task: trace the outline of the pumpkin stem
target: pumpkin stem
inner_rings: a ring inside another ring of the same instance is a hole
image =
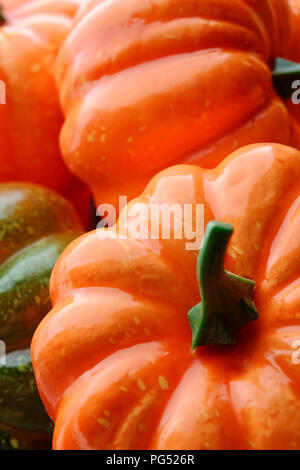
[[[4,24],[5,24],[6,21],[4,16],[3,13],[3,8],[1,4],[0,7],[0,26]]]
[[[254,303],[251,299],[255,283],[251,280],[241,277],[224,270],[224,262],[227,246],[234,230],[231,225],[216,221],[208,223],[198,259],[197,272],[202,301],[188,312],[188,319],[192,332],[192,349],[202,345],[212,344],[217,345],[231,345],[235,343],[235,337],[244,323],[258,319],[258,312]]]
[[[282,98],[287,99],[291,97],[295,90],[295,85],[293,88],[293,82],[300,79],[300,64],[295,62],[280,58],[276,58],[274,64],[272,75],[275,88]],[[297,87],[299,87],[299,83]]]

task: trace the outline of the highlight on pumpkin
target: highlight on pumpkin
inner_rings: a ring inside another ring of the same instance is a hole
[[[300,450],[300,0],[0,0],[0,451],[96,450],[99,465],[184,464],[202,462],[202,451]]]

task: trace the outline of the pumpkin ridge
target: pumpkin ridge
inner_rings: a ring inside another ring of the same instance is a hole
[[[260,263],[260,267],[258,268],[263,285],[263,295],[267,294],[269,296],[275,296],[284,290],[300,276],[300,266],[296,271],[294,270],[289,276],[273,285],[268,285],[271,279],[267,277],[268,269],[268,263],[270,262],[271,250],[279,232],[283,231],[284,227],[283,227],[291,210],[299,198],[297,194],[299,191],[297,187],[297,182],[295,182],[294,186],[289,189],[280,203],[281,207],[279,206],[276,212],[276,218],[270,226],[269,233],[265,231],[264,246],[269,246],[268,254],[265,258],[263,263]],[[290,228],[286,226],[287,230]]]
[[[151,249],[151,243],[153,247],[156,240],[151,240],[144,243],[129,236],[128,238],[111,240],[116,244],[116,248],[126,246],[128,250],[134,250],[134,247],[140,247],[144,259],[146,255],[151,255],[152,259],[150,263],[140,260],[138,265],[133,257],[125,258],[123,253],[123,259],[122,263],[123,275],[121,279],[115,275],[120,267],[120,263],[115,263],[115,268],[113,272],[112,267],[112,263],[106,263],[105,271],[102,268],[101,276],[96,279],[97,284],[92,287],[108,287],[117,288],[134,296],[134,290],[138,289],[139,295],[151,298],[151,290],[148,285],[161,287],[161,281],[158,274],[163,271],[166,279],[164,285],[167,289],[167,285],[172,279],[172,284],[176,285],[177,289],[172,293],[174,304],[178,303],[178,289],[180,285],[183,288],[185,276],[180,265],[176,263],[174,259],[165,257],[161,258],[156,251]],[[86,288],[90,285],[90,277],[86,278],[85,274],[91,268],[90,264],[86,264],[84,268],[81,268],[80,284],[73,284],[72,277],[76,278],[76,274],[74,270],[68,272],[70,280],[69,286],[61,293],[55,294],[56,300],[62,300],[74,290]],[[55,265],[55,272],[58,273],[61,268],[59,262]],[[84,251],[84,245],[77,245],[78,252]],[[138,271],[141,282],[138,286],[136,283]],[[90,233],[91,239],[98,236],[94,233]],[[99,269],[95,266],[100,263],[100,258],[96,262],[94,269]],[[198,296],[198,289],[195,281],[195,291]],[[55,291],[56,287],[52,284],[51,290]],[[66,262],[73,262],[68,260],[68,255],[66,255]],[[106,277],[106,270],[111,270]],[[182,300],[186,306],[188,301]],[[157,293],[152,295],[155,300]],[[174,266],[180,268],[173,270]],[[61,269],[66,269],[64,264]],[[106,250],[103,246],[103,254]],[[153,262],[157,259],[157,265]],[[96,243],[99,238],[95,238]],[[169,302],[172,301],[170,296]],[[195,300],[191,297],[191,301]],[[124,283],[122,281],[123,277]]]
[[[210,154],[210,149],[216,145],[228,139],[232,139],[232,135],[236,130],[245,128],[250,124],[253,119],[259,118],[274,101],[274,97],[269,97],[266,102],[256,108],[257,109],[251,110],[250,114],[242,120],[237,123],[231,128],[226,132],[221,132],[220,135],[213,138],[203,146],[203,145],[197,146],[193,149],[182,154],[176,157],[177,158],[168,163],[169,166],[172,166],[180,164],[188,164],[195,165],[200,164],[203,158],[202,155]],[[234,151],[238,144],[233,142],[233,147],[230,151]],[[161,167],[154,170],[160,172],[166,167]],[[210,169],[211,167],[209,164],[206,168]]]
[[[161,51],[158,47],[157,54],[145,58],[142,51],[140,52],[141,58],[137,57],[129,62],[127,55],[127,49],[122,49],[116,58],[113,63],[108,60],[99,64],[97,67],[91,65],[91,70],[88,70],[84,75],[84,79],[74,83],[72,93],[79,93],[82,88],[86,89],[86,83],[91,82],[89,86],[92,87],[103,78],[111,77],[127,71],[131,69],[135,69],[144,65],[154,63],[163,59],[167,56],[169,58],[173,57],[173,56],[186,55],[203,52],[203,54],[220,47],[219,45],[212,42],[211,44],[207,43],[201,47],[197,44],[186,47],[183,49],[178,48],[171,51],[166,48]],[[222,44],[222,52],[236,52],[245,53],[245,55],[257,55],[264,62],[263,56],[258,49],[253,48],[252,52],[247,49],[246,43],[243,47],[241,44],[231,48],[229,46],[225,47]],[[140,37],[138,37],[137,44],[137,48],[139,45]],[[161,36],[161,31],[158,31],[157,36]],[[220,24],[224,25],[224,21],[220,21]],[[150,43],[154,38],[149,38]],[[128,52],[132,47],[132,43],[130,49],[128,46]],[[142,45],[146,46],[147,42]],[[124,55],[124,59],[121,57]]]
[[[121,351],[117,351],[103,359],[91,369],[85,372],[77,378],[63,394],[60,398],[56,406],[56,415],[61,419],[64,414],[64,408],[68,409],[72,404],[75,398],[76,390],[81,388],[84,383],[90,383],[88,394],[92,393],[93,383],[100,381],[107,390],[106,399],[101,402],[95,400],[95,406],[101,409],[109,409],[108,404],[115,394],[121,395],[126,402],[125,413],[128,405],[127,397],[129,398],[128,390],[133,389],[134,398],[130,401],[136,403],[136,398],[142,396],[149,388],[149,384],[146,378],[153,382],[154,379],[150,373],[154,365],[161,369],[161,361],[165,368],[169,369],[170,354],[166,347],[168,345],[156,340],[155,342],[141,343],[122,349],[124,366],[120,368],[117,359],[120,355]],[[102,429],[104,432],[106,427],[106,422],[101,423],[101,414],[95,416],[95,412],[92,413],[95,419],[91,424],[99,435]],[[138,372],[137,378],[127,372],[127,360],[130,365],[132,363]],[[108,390],[112,387],[117,380],[119,387],[112,391],[112,397]],[[109,378],[111,371],[115,369],[116,371],[113,378]],[[54,442],[61,438],[54,432]],[[108,384],[104,384],[103,377],[108,376]],[[78,419],[83,410],[76,407],[78,411]],[[112,421],[112,416],[107,416],[107,421]],[[70,421],[68,417],[65,423],[67,427]],[[117,421],[121,418],[118,410]],[[108,431],[111,435],[111,429],[108,425]],[[88,398],[86,393],[83,400]],[[98,425],[96,418],[100,418]],[[140,354],[135,354],[138,350]],[[121,390],[125,387],[126,391]],[[111,436],[110,441],[114,438]],[[104,364],[108,364],[107,368]],[[161,393],[165,392],[161,389]],[[103,446],[103,449],[108,448]],[[144,354],[147,353],[149,357]],[[158,378],[158,371],[156,372]]]

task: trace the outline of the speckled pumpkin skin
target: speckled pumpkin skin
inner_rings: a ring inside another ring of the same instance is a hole
[[[33,332],[40,321],[51,307],[48,288],[50,275],[57,258],[72,239],[79,235],[82,230],[80,221],[74,209],[64,198],[50,190],[39,186],[19,183],[0,184],[0,340],[5,343],[6,354],[6,363],[0,365],[0,449],[47,448],[50,444],[52,425],[40,401],[33,373],[29,348]]]

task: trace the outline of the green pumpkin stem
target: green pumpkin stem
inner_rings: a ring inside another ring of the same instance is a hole
[[[272,75],[273,81],[275,88],[282,98],[289,99],[296,90],[293,86],[293,82],[300,79],[300,64],[295,62],[280,58],[276,58],[274,64]]]
[[[231,345],[235,343],[235,338],[242,325],[258,318],[258,312],[252,299],[252,295],[255,283],[251,280],[233,274],[224,270],[224,262],[227,246],[233,232],[233,226],[213,220],[208,224],[198,259],[197,273],[202,301],[188,312],[188,318],[192,332],[192,349],[202,345]]]

